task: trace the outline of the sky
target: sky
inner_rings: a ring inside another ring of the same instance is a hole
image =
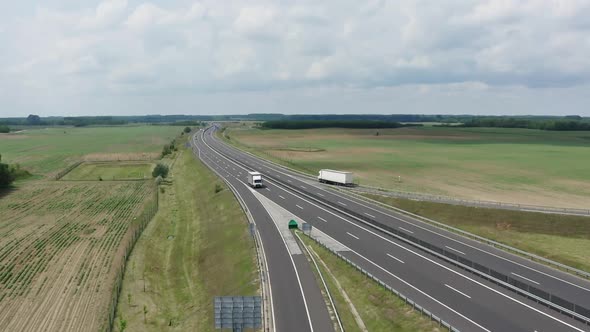
[[[590,0],[449,0],[445,1],[397,0],[252,1],[128,0],[53,0],[35,1],[21,0],[0,2],[0,117],[26,116],[30,114],[71,116],[86,115],[299,113],[443,114],[590,115]]]

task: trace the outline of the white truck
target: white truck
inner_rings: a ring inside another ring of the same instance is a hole
[[[259,172],[251,171],[253,172],[248,172],[248,183],[251,187],[256,188],[261,188],[263,185],[262,180],[262,176]]]
[[[353,173],[349,172],[340,171],[327,169],[323,169],[319,171],[318,181],[322,183],[338,184],[339,185],[349,186],[353,184]]]

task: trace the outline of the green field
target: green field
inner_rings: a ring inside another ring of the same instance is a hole
[[[0,151],[4,163],[18,163],[35,175],[52,175],[59,170],[74,162],[82,159],[95,160],[147,160],[157,158],[162,149],[163,145],[168,143],[181,132],[183,128],[174,126],[149,126],[125,126],[113,127],[61,128],[32,129],[12,134],[0,134]]]
[[[120,331],[120,321],[125,320],[128,331],[214,331],[213,314],[213,296],[232,295],[258,295],[259,282],[255,256],[254,242],[249,234],[245,216],[234,196],[212,172],[192,156],[191,151],[183,148],[171,171],[173,184],[169,186],[161,186],[165,192],[160,194],[160,207],[158,213],[143,233],[129,258],[118,307],[119,316],[116,321],[116,331]],[[217,193],[215,188],[220,185],[224,189]],[[147,311],[144,318],[144,305]]]
[[[154,164],[148,163],[137,163],[115,162],[109,163],[82,163],[60,179],[65,180],[125,180],[148,179],[152,177],[151,173],[154,166]]]
[[[301,235],[301,238],[315,256],[323,276],[331,293],[342,322],[345,331],[362,331],[342,293],[342,289],[351,301],[368,331],[392,331],[399,332],[430,331],[434,332],[444,330],[428,318],[420,315],[402,300],[389,291],[385,289],[369,278],[306,236]],[[340,289],[336,285],[336,280],[340,285]]]
[[[503,243],[582,270],[590,271],[590,221],[590,217],[539,213],[508,210],[481,208],[418,201],[372,195],[365,196],[399,208],[461,229],[498,242]]]
[[[265,157],[313,174],[323,168],[353,171],[360,185],[378,186],[396,190],[446,195],[454,197],[566,207],[587,207],[590,197],[590,132],[560,132],[522,129],[422,127],[373,130],[361,129],[262,130],[243,127],[228,128],[225,134],[230,137],[229,142]]]

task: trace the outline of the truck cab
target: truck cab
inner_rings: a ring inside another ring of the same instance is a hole
[[[259,172],[251,171],[252,172],[248,172],[248,183],[251,187],[255,188],[259,188],[263,187],[262,176]]]

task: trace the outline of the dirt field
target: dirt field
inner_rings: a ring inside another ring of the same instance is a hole
[[[34,183],[3,196],[0,202],[0,329],[4,331],[97,331],[105,328],[117,269],[123,262],[123,254],[142,212],[153,204],[155,186],[150,182],[139,181],[129,182],[60,182]]]

